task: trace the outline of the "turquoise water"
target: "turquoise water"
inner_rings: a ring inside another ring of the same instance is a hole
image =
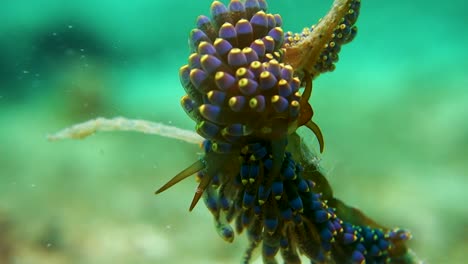
[[[196,158],[199,150],[196,146],[162,137],[127,132],[99,133],[82,141],[47,142],[45,136],[72,124],[99,117],[123,116],[150,120],[193,130],[194,125],[178,104],[184,92],[178,80],[178,68],[188,60],[187,37],[198,14],[209,14],[210,0],[194,1],[190,5],[172,1],[78,1],[67,3],[50,1],[5,1],[0,11],[0,183],[0,263],[186,263],[238,263],[245,243],[244,237],[238,236],[233,245],[225,244],[214,231],[211,214],[201,205],[189,214],[188,209],[196,184],[190,179],[158,197],[152,194],[155,190]],[[410,245],[420,258],[430,263],[462,263],[468,246],[468,213],[464,205],[468,183],[468,82],[467,21],[464,1],[363,1],[356,40],[342,49],[336,71],[320,76],[314,83],[314,93],[311,100],[315,113],[314,118],[324,133],[326,145],[321,164],[338,197],[361,210],[385,225],[405,227],[413,232],[413,240]],[[297,31],[316,22],[328,9],[332,1],[270,0],[269,11],[282,14],[285,30]],[[308,131],[302,131],[306,137],[314,138]]]

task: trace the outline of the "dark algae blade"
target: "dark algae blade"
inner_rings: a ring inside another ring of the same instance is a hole
[[[312,83],[321,73],[333,71],[342,47],[353,40],[357,32],[356,23],[360,10],[360,0],[336,0],[327,14],[315,25],[306,28],[300,33],[285,32],[282,28],[282,17],[278,14],[269,13],[266,0],[232,0],[226,5],[218,1],[213,2],[210,9],[211,17],[199,16],[196,21],[196,27],[189,34],[189,54],[186,66],[182,66],[179,72],[181,83],[186,93],[181,100],[182,107],[195,122],[195,131],[205,139],[202,145],[204,156],[172,179],[157,192],[161,192],[193,174],[197,175],[199,185],[190,206],[191,211],[201,198],[214,217],[216,230],[223,240],[232,243],[235,233],[245,233],[249,242],[241,263],[251,263],[255,250],[259,250],[264,263],[278,263],[279,257],[286,263],[300,263],[304,256],[314,263],[417,263],[406,246],[406,241],[411,238],[410,233],[402,229],[386,227],[378,224],[363,213],[334,197],[332,189],[326,178],[321,172],[312,154],[296,133],[297,128],[304,126],[311,130],[319,142],[320,152],[324,151],[324,142],[321,130],[313,120],[313,111],[309,100],[312,95]]]

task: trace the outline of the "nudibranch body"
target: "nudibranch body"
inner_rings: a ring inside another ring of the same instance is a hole
[[[232,0],[227,6],[215,0],[211,6],[211,18],[199,16],[189,38],[190,54],[187,65],[182,66],[180,70],[181,83],[187,93],[181,100],[182,107],[196,123],[196,132],[206,139],[202,144],[204,156],[172,179],[157,192],[161,192],[193,174],[197,174],[199,185],[190,207],[191,211],[201,197],[214,217],[218,233],[226,241],[232,241],[236,232],[246,231],[250,244],[243,258],[243,263],[250,263],[254,249],[261,248],[264,263],[277,263],[275,257],[279,251],[285,263],[300,263],[300,256],[304,255],[315,263],[407,263],[404,257],[408,251],[403,242],[411,237],[408,232],[398,229],[390,230],[378,225],[357,210],[348,207],[334,197],[326,180],[303,150],[295,132],[298,127],[305,125],[315,133],[323,150],[323,140],[319,128],[312,120],[312,108],[308,102],[312,88],[312,80],[323,72],[332,71],[342,45],[351,41],[357,33],[355,25],[359,12],[360,0],[336,1],[331,10],[318,24],[298,34],[283,31],[281,15],[267,13],[267,3],[263,0]],[[235,221],[235,231],[230,224]]]

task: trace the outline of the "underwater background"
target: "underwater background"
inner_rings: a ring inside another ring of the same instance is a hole
[[[209,15],[210,0],[200,0],[183,3],[169,0],[109,1],[5,1],[0,4],[0,263],[239,263],[246,241],[244,236],[237,236],[232,246],[222,241],[215,232],[211,214],[202,204],[189,213],[188,208],[197,184],[193,179],[185,181],[163,194],[153,196],[154,191],[177,173],[192,163],[200,151],[197,146],[171,139],[129,132],[99,133],[81,141],[48,142],[45,136],[65,127],[94,118],[122,116],[149,120],[192,130],[195,124],[185,114],[179,103],[180,97],[185,93],[179,82],[178,70],[186,61],[189,53],[187,39],[196,17],[201,14]],[[315,80],[311,103],[315,110],[314,120],[322,129],[326,143],[321,165],[338,198],[350,205],[358,207],[381,224],[406,228],[414,234],[410,246],[420,258],[428,263],[463,263],[468,249],[468,111],[468,41],[466,3],[460,0],[447,2],[420,0],[373,1],[363,0],[356,39],[343,48],[336,70]],[[313,24],[328,11],[333,1],[269,0],[269,12],[282,14],[285,29],[297,32]],[[318,150],[314,135],[306,130],[300,133]]]

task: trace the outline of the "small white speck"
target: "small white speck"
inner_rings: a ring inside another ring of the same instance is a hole
[[[37,186],[35,184],[31,184],[31,187],[34,188]]]
[[[53,36],[57,36],[57,33],[55,32],[52,33]]]
[[[28,74],[30,72],[27,70],[23,70],[24,75],[25,74]]]
[[[68,25],[68,28],[71,29],[73,28],[73,25]]]
[[[173,227],[170,225],[166,225],[166,229],[171,229]]]
[[[84,52],[84,49],[82,48],[79,50],[82,52]]]
[[[168,124],[172,124],[172,121],[170,120],[169,119]]]
[[[49,248],[53,245],[51,243],[47,243],[46,247]]]

